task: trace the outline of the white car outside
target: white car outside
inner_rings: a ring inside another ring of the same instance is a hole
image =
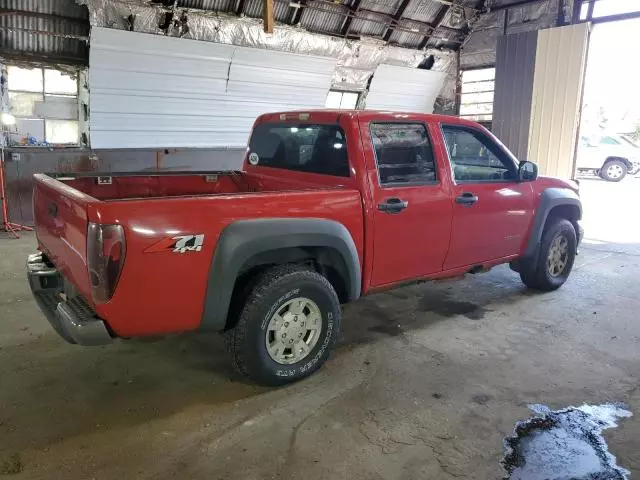
[[[640,147],[627,137],[620,135],[610,134],[597,138],[581,137],[578,151],[576,168],[578,172],[593,172],[606,180],[616,182],[621,180],[628,174],[634,174],[640,171]]]

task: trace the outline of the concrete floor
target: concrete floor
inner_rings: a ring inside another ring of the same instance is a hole
[[[343,337],[326,366],[308,380],[278,390],[249,385],[231,371],[217,335],[190,335],[151,340],[119,342],[107,347],[84,348],[67,345],[53,332],[32,301],[23,273],[24,257],[35,248],[32,234],[16,241],[0,236],[0,467],[24,468],[16,479],[322,479],[497,479],[503,475],[499,462],[503,452],[503,438],[511,433],[515,422],[531,416],[526,404],[543,403],[555,408],[584,403],[624,401],[637,416],[640,410],[640,315],[640,239],[631,231],[611,239],[612,211],[628,225],[639,222],[628,201],[618,206],[619,195],[632,197],[640,180],[630,179],[617,186],[594,180],[582,182],[589,226],[605,225],[600,231],[591,229],[570,281],[556,293],[538,294],[525,290],[516,275],[504,266],[460,282],[418,285],[366,298],[345,308]],[[640,474],[640,424],[635,416],[606,434],[611,452],[618,457],[618,464]]]

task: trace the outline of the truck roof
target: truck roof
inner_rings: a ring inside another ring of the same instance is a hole
[[[276,112],[261,115],[258,119],[258,122],[277,119],[282,121],[299,119],[305,121],[312,119],[314,115],[322,117],[346,115],[350,117],[356,117],[366,121],[377,120],[399,121],[400,120],[415,121],[426,120],[444,123],[474,126],[478,126],[478,123],[455,116],[409,112],[405,112],[382,110],[351,110],[329,109],[313,109],[309,110],[299,110]]]

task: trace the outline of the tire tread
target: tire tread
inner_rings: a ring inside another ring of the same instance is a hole
[[[275,380],[271,378],[265,378],[249,370],[247,357],[253,353],[246,348],[245,343],[252,321],[263,306],[264,298],[281,284],[290,280],[292,276],[296,276],[298,281],[307,280],[320,283],[322,287],[331,295],[339,309],[339,301],[336,293],[330,282],[322,275],[302,265],[287,264],[273,267],[265,271],[249,293],[237,323],[234,328],[227,330],[224,334],[226,348],[231,357],[232,365],[238,373],[252,378],[260,383],[274,385],[288,382]]]
[[[560,225],[569,226],[573,230],[575,236],[575,229],[569,220],[563,217],[553,217],[548,220],[542,236],[541,247],[541,251],[535,262],[528,262],[522,261],[520,269],[520,277],[522,281],[527,287],[543,291],[553,291],[560,287],[566,281],[566,277],[562,282],[555,282],[550,280],[546,273],[546,256],[545,252],[547,244],[551,242],[550,233],[555,231]],[[571,260],[571,269],[575,258],[575,250],[576,246],[574,244],[574,259]],[[567,278],[571,271],[570,268]],[[574,237],[574,242],[576,241],[576,237]]]

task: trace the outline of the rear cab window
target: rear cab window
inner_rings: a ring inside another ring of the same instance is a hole
[[[415,185],[437,183],[436,165],[429,136],[425,124],[418,122],[407,123],[393,122],[386,123],[380,122],[370,123],[369,128],[374,149],[380,184],[382,186]]]
[[[251,166],[260,166],[342,177],[349,177],[350,172],[347,151],[347,144],[344,130],[338,124],[296,124],[266,123],[255,126],[249,144],[248,161]]]

